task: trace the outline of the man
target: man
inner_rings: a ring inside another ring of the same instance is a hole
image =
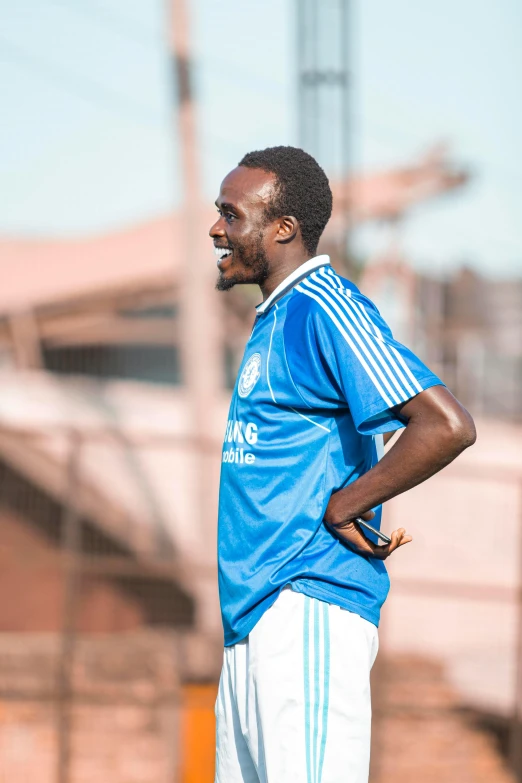
[[[365,783],[368,778],[371,715],[369,673],[377,652],[377,624],[389,584],[383,560],[411,539],[402,528],[392,533],[389,545],[381,546],[354,521],[359,516],[379,528],[382,503],[431,477],[476,440],[472,418],[430,370],[406,348],[395,341],[374,305],[330,267],[328,256],[315,256],[318,242],[331,214],[332,196],[326,175],[311,156],[293,147],[277,147],[247,154],[223,182],[217,202],[219,217],[210,230],[218,257],[218,289],[227,290],[237,284],[256,283],[263,293],[233,395],[223,449],[219,517],[219,586],[225,636],[225,656],[216,707],[217,727],[216,783]],[[404,427],[404,433],[383,457],[383,435]]]

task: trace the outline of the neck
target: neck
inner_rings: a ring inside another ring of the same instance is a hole
[[[264,283],[260,287],[264,302],[270,296],[280,283],[284,280],[294,271],[304,263],[314,257],[310,254],[304,253],[293,258],[287,258],[277,263],[275,263]]]

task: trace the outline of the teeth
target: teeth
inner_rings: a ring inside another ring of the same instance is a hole
[[[231,250],[227,248],[223,248],[215,247],[214,249],[215,253],[220,259],[226,256],[231,254]]]

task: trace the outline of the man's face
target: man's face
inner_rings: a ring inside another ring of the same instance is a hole
[[[272,226],[266,222],[266,208],[274,194],[275,176],[261,170],[239,166],[227,175],[222,184],[216,204],[220,216],[209,232],[214,242],[218,259],[219,276],[216,286],[219,290],[227,290],[238,284],[252,283],[262,285],[267,278],[270,270],[269,248]]]

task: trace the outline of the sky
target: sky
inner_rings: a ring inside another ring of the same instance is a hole
[[[3,96],[0,129],[0,234],[14,236],[72,236],[106,232],[168,213],[180,202],[179,157],[175,129],[176,91],[168,55],[165,0],[0,0],[0,92]],[[517,0],[422,0],[352,0],[352,156],[354,169],[368,172],[414,161],[437,141],[446,141],[455,162],[471,170],[471,182],[460,191],[421,206],[404,221],[401,242],[412,264],[442,273],[466,262],[488,275],[522,275],[522,102],[519,96],[522,79],[522,4]],[[275,144],[297,144],[295,0],[193,0],[189,9],[205,195],[214,200],[223,175],[234,166],[245,151]],[[383,228],[371,225],[356,232],[356,246],[362,255],[374,252],[383,240]]]

